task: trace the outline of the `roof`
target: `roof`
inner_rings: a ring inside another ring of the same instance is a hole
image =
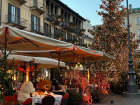
[[[73,14],[80,19],[84,21],[87,20],[81,16],[69,7],[65,4],[59,0],[52,0],[55,2],[60,5]]]
[[[140,8],[132,8],[132,11],[135,11],[140,10]]]

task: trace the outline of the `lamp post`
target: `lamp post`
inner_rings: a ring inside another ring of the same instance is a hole
[[[131,50],[130,39],[130,32],[129,17],[128,2],[128,0],[126,0],[127,6],[127,20],[128,34],[128,40],[129,54],[129,61],[128,59],[129,65],[128,63],[129,68],[129,72],[128,73],[129,77],[129,81],[127,87],[127,91],[125,92],[123,92],[123,96],[130,97],[136,97],[140,96],[140,93],[138,92],[138,88],[135,82],[135,81],[134,77],[135,73],[133,70],[133,63]]]

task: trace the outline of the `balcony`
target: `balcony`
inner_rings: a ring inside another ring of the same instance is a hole
[[[60,15],[56,16],[58,15],[52,15],[46,14],[45,19],[50,22],[50,23],[55,25],[59,25],[61,20],[62,20],[62,16]]]
[[[54,34],[50,33],[45,33],[46,38],[47,37],[54,38]]]
[[[75,28],[73,27],[75,27],[75,23],[74,22],[70,22],[67,30],[72,33],[73,33],[75,32]]]
[[[85,31],[84,29],[79,29],[75,28],[74,33],[79,36],[83,35]]]
[[[44,28],[41,26],[37,24],[32,24],[34,23],[30,24],[30,28],[31,32],[38,33],[36,34],[44,35]]]
[[[59,26],[63,29],[65,30],[69,29],[70,25],[69,26],[69,22],[65,21],[61,21]]]
[[[31,11],[38,11],[36,12],[40,13],[40,15],[44,14],[46,11],[46,6],[45,6],[41,3],[37,2],[39,1],[34,0],[30,0],[30,7]]]
[[[26,3],[28,1],[24,0],[12,0],[14,1],[18,1],[17,2],[21,4],[19,5],[22,5]]]
[[[13,27],[16,27],[20,29],[24,29],[27,28],[27,20],[23,19],[18,16],[13,15],[9,14],[11,15],[6,15],[5,18],[5,22],[8,26],[9,25]]]

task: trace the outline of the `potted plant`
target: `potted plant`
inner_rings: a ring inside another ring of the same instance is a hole
[[[62,15],[58,15],[57,18],[58,21],[61,21],[63,17]]]
[[[74,39],[73,42],[75,45],[77,44],[78,40],[76,39]]]
[[[74,28],[75,24],[76,26],[75,22],[71,22],[69,23],[71,28]]]
[[[72,39],[68,39],[67,42],[72,43]]]
[[[92,98],[95,103],[99,103],[101,99],[101,97],[103,94],[100,89],[96,90],[91,89],[91,94]]]
[[[61,40],[63,36],[63,33],[59,33],[56,35],[58,40]]]
[[[84,34],[85,30],[86,29],[81,29],[81,34]]]
[[[74,92],[70,92],[69,90],[69,98],[67,100],[67,104],[65,105],[82,105],[83,99],[83,98],[82,94]]]

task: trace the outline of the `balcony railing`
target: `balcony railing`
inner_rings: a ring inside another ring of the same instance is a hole
[[[65,30],[69,29],[70,27],[69,22],[65,21],[61,21],[59,25],[59,26]]]
[[[74,31],[74,33],[80,36],[84,34],[85,30],[83,29],[79,29],[75,28]]]
[[[22,5],[26,3],[28,1],[24,0],[14,0],[12,1],[16,1],[20,3],[20,5]]]
[[[50,33],[45,33],[45,36],[52,38],[54,38],[54,34]]]
[[[59,25],[59,24],[62,19],[61,15],[57,16],[58,15],[52,15],[46,14],[45,19],[55,25]]]
[[[40,3],[36,0],[30,0],[30,9],[38,12],[39,14],[40,12],[40,15],[44,14],[46,11],[46,6],[45,6],[41,3]]]
[[[30,29],[31,31],[36,33],[39,34],[44,35],[44,28],[41,26],[37,24],[32,23],[31,25],[30,23]]]
[[[5,23],[9,25],[15,27],[19,27],[17,28],[21,29],[27,28],[27,20],[23,19],[18,16],[17,16],[10,14],[8,15],[6,15],[5,18]]]

